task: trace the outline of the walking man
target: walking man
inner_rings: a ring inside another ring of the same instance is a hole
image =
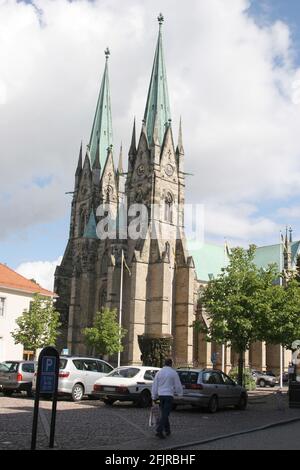
[[[154,401],[159,398],[160,402],[160,419],[158,424],[156,436],[162,439],[165,438],[164,431],[168,437],[171,433],[169,420],[169,416],[172,409],[174,394],[181,396],[183,395],[183,389],[178,374],[172,367],[173,362],[171,358],[167,358],[165,361],[165,365],[156,375],[152,387],[152,400]]]

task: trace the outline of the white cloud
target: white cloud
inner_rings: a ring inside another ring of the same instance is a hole
[[[277,214],[280,217],[284,217],[289,220],[292,219],[300,219],[300,206],[294,206],[290,207],[282,208],[278,209]]]
[[[55,270],[57,266],[61,263],[63,257],[59,257],[56,261],[42,261],[26,262],[19,265],[15,271],[29,279],[33,279],[44,288],[53,291],[54,275]]]
[[[247,14],[248,0],[212,0],[205,2],[190,0],[187,8],[186,3],[172,0],[113,0],[79,1],[55,0],[35,0],[36,7],[14,0],[0,0],[0,111],[1,171],[0,214],[2,225],[1,237],[20,231],[32,224],[54,220],[70,209],[63,192],[71,190],[80,141],[88,142],[104,61],[103,51],[108,44],[111,48],[110,73],[116,150],[121,140],[128,149],[133,118],[142,119],[150,76],[157,31],[155,19],[161,9],[166,19],[164,30],[164,43],[174,127],[178,125],[179,115],[183,115],[186,170],[196,175],[187,179],[187,200],[205,204],[208,209],[209,233],[216,236],[226,231],[244,239],[256,238],[256,231],[267,238],[276,225],[271,216],[260,217],[246,211],[241,217],[240,208],[249,204],[259,209],[260,204],[300,196],[300,159],[298,141],[300,122],[300,108],[297,104],[295,84],[300,80],[300,72],[293,64],[293,44],[288,26],[279,21],[272,25],[259,26]],[[51,184],[42,189],[33,183],[35,178],[52,176]],[[212,217],[219,217],[217,226]]]

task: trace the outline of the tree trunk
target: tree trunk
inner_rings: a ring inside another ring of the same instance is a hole
[[[244,351],[240,351],[239,355],[238,364],[238,385],[243,386],[243,378],[244,360]]]

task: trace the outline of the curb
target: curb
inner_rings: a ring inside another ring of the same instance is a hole
[[[195,441],[191,442],[164,448],[161,450],[170,450],[183,449],[183,448],[202,445],[220,440],[227,439],[229,438],[243,435],[257,432],[273,428],[290,424],[297,422],[300,422],[300,418],[290,418],[292,419],[280,421],[259,427],[254,428],[242,431],[238,431],[233,433],[221,435],[199,441]]]

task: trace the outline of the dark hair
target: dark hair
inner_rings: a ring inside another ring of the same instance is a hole
[[[170,358],[166,358],[165,361],[165,366],[172,367],[173,363],[172,359]]]

